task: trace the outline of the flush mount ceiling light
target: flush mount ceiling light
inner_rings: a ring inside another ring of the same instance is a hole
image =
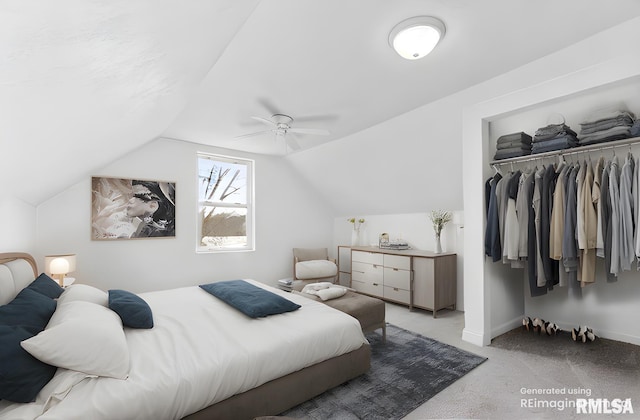
[[[419,16],[404,20],[395,26],[392,30],[389,36],[389,43],[394,50],[402,57],[409,60],[414,60],[422,58],[432,51],[445,34],[445,27],[443,22],[436,18],[425,16]]]

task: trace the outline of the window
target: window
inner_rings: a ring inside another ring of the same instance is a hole
[[[198,153],[198,241],[197,252],[234,251],[254,250],[253,219],[253,160]]]

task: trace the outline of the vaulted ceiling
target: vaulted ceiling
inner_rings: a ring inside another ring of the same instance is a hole
[[[0,0],[0,187],[3,192],[35,205],[117,158],[159,136],[258,153],[283,154],[287,148],[271,133],[238,139],[242,135],[270,128],[253,117],[267,118],[278,112],[294,117],[293,127],[324,129],[332,134],[327,136],[298,135],[295,140],[305,149],[352,134],[522,65],[640,14],[640,1],[620,0],[614,3],[601,0],[483,0],[346,0],[210,0],[190,1],[166,0]],[[433,15],[444,21],[448,32],[439,46],[425,60],[403,61],[388,45],[389,30],[401,20],[418,15]]]

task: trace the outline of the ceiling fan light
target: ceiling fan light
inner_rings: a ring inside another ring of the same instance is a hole
[[[393,28],[389,36],[389,43],[394,50],[402,57],[409,60],[414,60],[419,59],[429,54],[437,45],[444,35],[445,29],[443,22],[436,18],[425,16],[420,16],[407,19],[401,22]]]

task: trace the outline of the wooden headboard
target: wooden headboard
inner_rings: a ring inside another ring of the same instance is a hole
[[[20,291],[31,283],[38,275],[38,271],[36,261],[30,254],[26,253],[15,252],[13,253],[0,253],[0,305],[3,305],[11,301]]]

